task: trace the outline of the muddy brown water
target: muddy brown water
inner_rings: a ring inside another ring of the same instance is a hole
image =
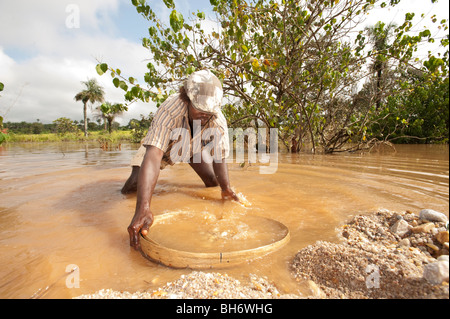
[[[0,298],[7,298],[69,298],[107,288],[123,291],[151,291],[192,271],[187,269],[173,269],[150,262],[130,248],[127,227],[134,213],[136,195],[121,195],[120,190],[130,171],[129,162],[137,146],[123,144],[121,150],[102,151],[96,144],[46,143],[11,144],[0,147]],[[265,276],[284,293],[305,293],[304,287],[293,280],[289,270],[289,265],[297,251],[319,240],[336,241],[336,228],[355,215],[368,213],[381,209],[418,212],[425,207],[449,214],[449,151],[448,146],[434,145],[398,145],[395,152],[388,147],[366,154],[314,155],[302,154],[279,154],[276,174],[261,175],[257,164],[241,167],[238,162],[229,164],[231,182],[236,191],[244,195],[251,204],[248,208],[231,202],[222,202],[218,188],[205,189],[200,180],[186,163],[162,170],[152,203],[153,214],[177,211],[259,215],[275,219],[288,227],[291,234],[291,241],[278,251],[255,261],[231,268],[214,270],[234,277],[246,283],[249,274]],[[78,265],[78,272],[69,274],[70,265]]]

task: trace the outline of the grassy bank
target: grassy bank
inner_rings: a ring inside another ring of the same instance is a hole
[[[22,134],[8,133],[6,137],[6,143],[43,142],[67,142],[65,141],[78,142],[93,141],[113,143],[130,142],[132,141],[131,131],[114,131],[110,134],[106,132],[100,131],[96,131],[94,132],[90,132],[86,138],[82,133],[74,133],[60,134],[54,133],[32,134]]]

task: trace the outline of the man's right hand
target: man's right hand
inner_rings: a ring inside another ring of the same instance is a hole
[[[130,224],[127,229],[130,237],[130,246],[137,250],[140,250],[140,234],[146,235],[150,226],[153,224],[153,215],[150,209],[151,198],[159,175],[161,160],[163,155],[163,151],[156,147],[152,146],[148,146],[139,173],[137,185],[137,197],[135,214]]]
[[[140,213],[136,212],[130,224],[127,229],[129,234],[130,240],[130,246],[137,250],[141,250],[140,241],[140,234],[145,236],[148,232],[148,230],[153,223],[153,213],[149,210],[145,213]]]

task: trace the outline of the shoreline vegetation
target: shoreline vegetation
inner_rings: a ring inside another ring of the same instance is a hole
[[[115,130],[110,133],[106,131],[90,131],[88,136],[84,136],[82,132],[80,131],[73,133],[67,133],[63,134],[57,133],[15,133],[11,131],[6,131],[3,136],[4,136],[3,145],[10,143],[55,142],[84,142],[107,141],[111,143],[118,143],[125,142],[138,144],[145,135],[141,133],[138,135],[132,130]],[[411,143],[385,143],[386,145],[413,144]],[[448,145],[448,143],[435,142],[426,144],[442,144]],[[424,144],[422,143],[413,143],[414,144]]]
[[[84,142],[107,141],[111,143],[118,143],[122,142],[137,143],[133,138],[132,131],[130,130],[125,130],[121,131],[117,130],[110,133],[102,131],[98,131],[90,132],[87,137],[83,136],[82,132],[61,134],[55,133],[27,134],[23,134],[8,132],[5,143],[17,143],[40,142]]]
[[[16,133],[7,130],[1,137],[0,142],[0,149],[8,144],[25,143],[98,143],[98,147],[104,151],[117,150],[121,150],[123,144],[129,144],[140,145],[141,141],[147,132],[141,128],[133,129],[124,128],[115,130],[111,132],[105,130],[89,131],[88,135],[84,136],[82,131],[70,132],[62,134],[53,132],[33,133]],[[334,153],[370,153],[373,151],[380,152],[385,150],[396,152],[396,145],[426,145],[448,145],[448,142],[442,143],[411,143],[395,143],[379,141],[369,147],[341,152]],[[302,148],[295,152],[299,154],[309,154],[313,153],[326,155],[327,153],[323,150],[312,149],[312,143],[305,143]],[[291,153],[290,149],[285,149],[279,139],[278,144],[278,153]],[[237,148],[238,138],[231,144],[234,152]],[[245,139],[243,148],[248,151],[249,145]],[[349,148],[353,148],[354,144],[348,143]]]

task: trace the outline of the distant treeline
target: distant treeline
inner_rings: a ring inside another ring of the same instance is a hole
[[[23,134],[37,134],[58,133],[58,123],[45,124],[38,121],[32,123],[23,121],[21,122],[4,122],[3,124],[4,128],[8,129],[8,133]],[[88,122],[88,131],[101,131],[106,129],[103,123],[93,122]],[[125,126],[120,126],[120,123],[114,121],[113,126],[113,130],[125,130],[130,129],[129,124]],[[83,129],[83,121],[73,121],[77,128],[81,130]]]
[[[35,122],[31,123],[23,121],[21,122],[7,122],[3,123],[3,127],[8,135],[16,134],[21,135],[34,134],[36,135],[53,133],[59,136],[65,136],[69,134],[77,136],[84,130],[84,120],[74,121],[64,117],[57,119],[50,124],[45,124],[37,120]],[[130,131],[131,135],[131,141],[138,143],[140,142],[147,132],[153,118],[153,114],[151,113],[147,116],[141,115],[141,119],[131,119],[127,125],[121,127],[120,123],[114,121],[111,125],[111,131],[100,119],[95,122],[88,120],[88,131],[95,132],[105,133],[110,135],[115,131]]]

